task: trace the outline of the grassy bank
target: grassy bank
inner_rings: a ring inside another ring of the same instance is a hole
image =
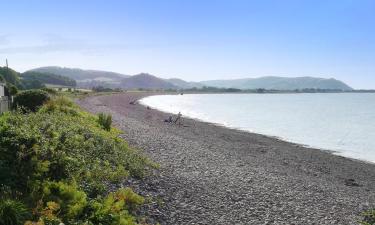
[[[135,216],[137,207],[143,203],[144,199],[128,188],[120,188],[116,190],[108,190],[110,186],[114,187],[126,178],[132,177],[141,178],[145,176],[153,164],[139,153],[118,137],[119,131],[115,129],[108,129],[108,125],[104,128],[99,122],[98,117],[84,112],[67,98],[60,96],[55,96],[35,112],[26,112],[19,110],[6,113],[0,117],[0,197],[0,224],[62,224],[140,224],[142,219]]]

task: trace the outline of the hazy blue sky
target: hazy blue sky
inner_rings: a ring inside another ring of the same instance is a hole
[[[163,77],[177,77],[190,80],[225,79],[272,75],[283,76],[309,76],[332,77],[343,80],[356,88],[375,88],[375,0],[261,0],[257,1],[245,0],[138,0],[130,1],[64,0],[58,1],[48,0],[0,1],[1,12],[0,41],[0,60],[8,59],[12,68],[21,71],[41,66],[55,65],[80,68],[109,70],[129,74],[147,72]]]

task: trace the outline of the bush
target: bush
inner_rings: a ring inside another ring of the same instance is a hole
[[[47,92],[40,90],[29,90],[20,93],[16,95],[14,99],[14,103],[16,107],[20,107],[26,110],[28,110],[34,112],[40,107],[47,101],[50,99],[50,98]]]
[[[362,214],[364,217],[364,221],[361,222],[361,224],[366,225],[374,225],[375,223],[375,208],[374,210],[370,210]]]
[[[95,116],[82,111],[68,99],[63,97],[56,97],[48,102],[36,112],[25,114],[19,111],[9,112],[0,117],[0,196],[10,196],[19,199],[32,209],[34,222],[29,221],[25,224],[58,224],[62,222],[66,224],[99,224],[94,221],[99,221],[103,224],[137,224],[133,211],[144,199],[129,189],[122,189],[113,193],[109,193],[109,187],[115,187],[116,184],[129,177],[142,177],[147,172],[147,168],[155,166],[136,151],[128,147],[127,143],[118,137],[119,132],[115,129],[105,131],[99,127]]]
[[[75,116],[79,114],[79,111],[77,107],[75,107],[72,101],[66,97],[62,96],[59,96],[46,102],[40,110],[42,112],[49,112],[47,113],[54,112],[61,112]]]
[[[112,116],[110,114],[100,113],[98,115],[98,122],[101,127],[105,130],[110,131],[112,122]]]
[[[36,80],[28,80],[22,79],[21,81],[20,88],[24,90],[35,89],[44,88],[45,86],[46,85],[41,82],[42,81]]]
[[[7,85],[9,90],[9,94],[12,96],[14,96],[18,93],[18,89],[15,85],[8,83]]]
[[[59,214],[63,215],[63,220],[68,221],[73,219],[79,216],[83,211],[87,204],[86,194],[82,191],[79,191],[76,184],[67,184],[63,182],[46,182],[43,186],[43,198],[44,202],[46,202],[43,208],[42,213],[43,216],[48,216],[51,218],[58,218],[54,215],[55,211],[59,211]]]
[[[63,179],[74,178],[80,181],[83,188],[84,187],[94,182],[115,181],[128,175],[137,176],[143,176],[148,162],[145,158],[140,156],[137,152],[129,148],[125,142],[124,142],[113,133],[103,131],[97,127],[94,119],[86,118],[81,115],[73,115],[60,112],[51,112],[47,113],[43,112],[31,113],[27,115],[21,113],[16,112],[4,116],[0,123],[0,157],[1,161],[0,165],[8,174],[0,183],[7,181],[6,185],[15,188],[24,190],[33,189],[33,184],[37,185],[44,180],[51,179],[58,181]]]
[[[22,202],[11,200],[0,200],[0,224],[3,225],[20,225],[24,224],[27,219],[29,219],[31,215],[26,207]]]
[[[48,93],[49,94],[53,95],[57,95],[57,91],[56,90],[52,88],[45,87],[40,90],[42,90]]]
[[[111,224],[115,225],[119,224],[130,225],[136,224],[134,219],[129,212],[133,210],[138,206],[144,202],[144,198],[143,198],[135,193],[129,188],[121,189],[115,192],[110,194],[100,202],[93,202],[90,206],[92,213],[90,217],[90,221],[94,224]]]

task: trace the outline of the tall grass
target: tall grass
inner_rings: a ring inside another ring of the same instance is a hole
[[[104,130],[109,131],[111,130],[112,120],[112,116],[110,114],[100,113],[98,115],[98,122],[102,127]]]

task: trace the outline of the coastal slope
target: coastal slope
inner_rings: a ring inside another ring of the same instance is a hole
[[[330,79],[313,77],[285,77],[269,76],[265,76],[267,77],[251,78],[228,80],[220,80],[202,81],[201,83],[205,85],[210,86],[225,88],[251,89],[256,89],[261,88],[269,90],[276,90],[315,89],[338,90],[348,91],[353,90],[350,86],[341,81],[331,78]]]
[[[160,205],[152,205],[149,216],[162,224],[347,224],[358,224],[361,212],[375,206],[375,165],[334,155],[328,152],[304,147],[265,136],[226,128],[185,118],[181,127],[162,122],[169,115],[152,109],[147,109],[141,105],[130,105],[129,102],[151,94],[138,92],[104,96],[94,96],[78,100],[78,104],[92,113],[105,112],[112,114],[115,125],[124,131],[123,137],[133,146],[142,149],[151,159],[160,164],[160,170],[156,175],[141,182],[127,183],[145,196],[151,196],[161,200]]]

